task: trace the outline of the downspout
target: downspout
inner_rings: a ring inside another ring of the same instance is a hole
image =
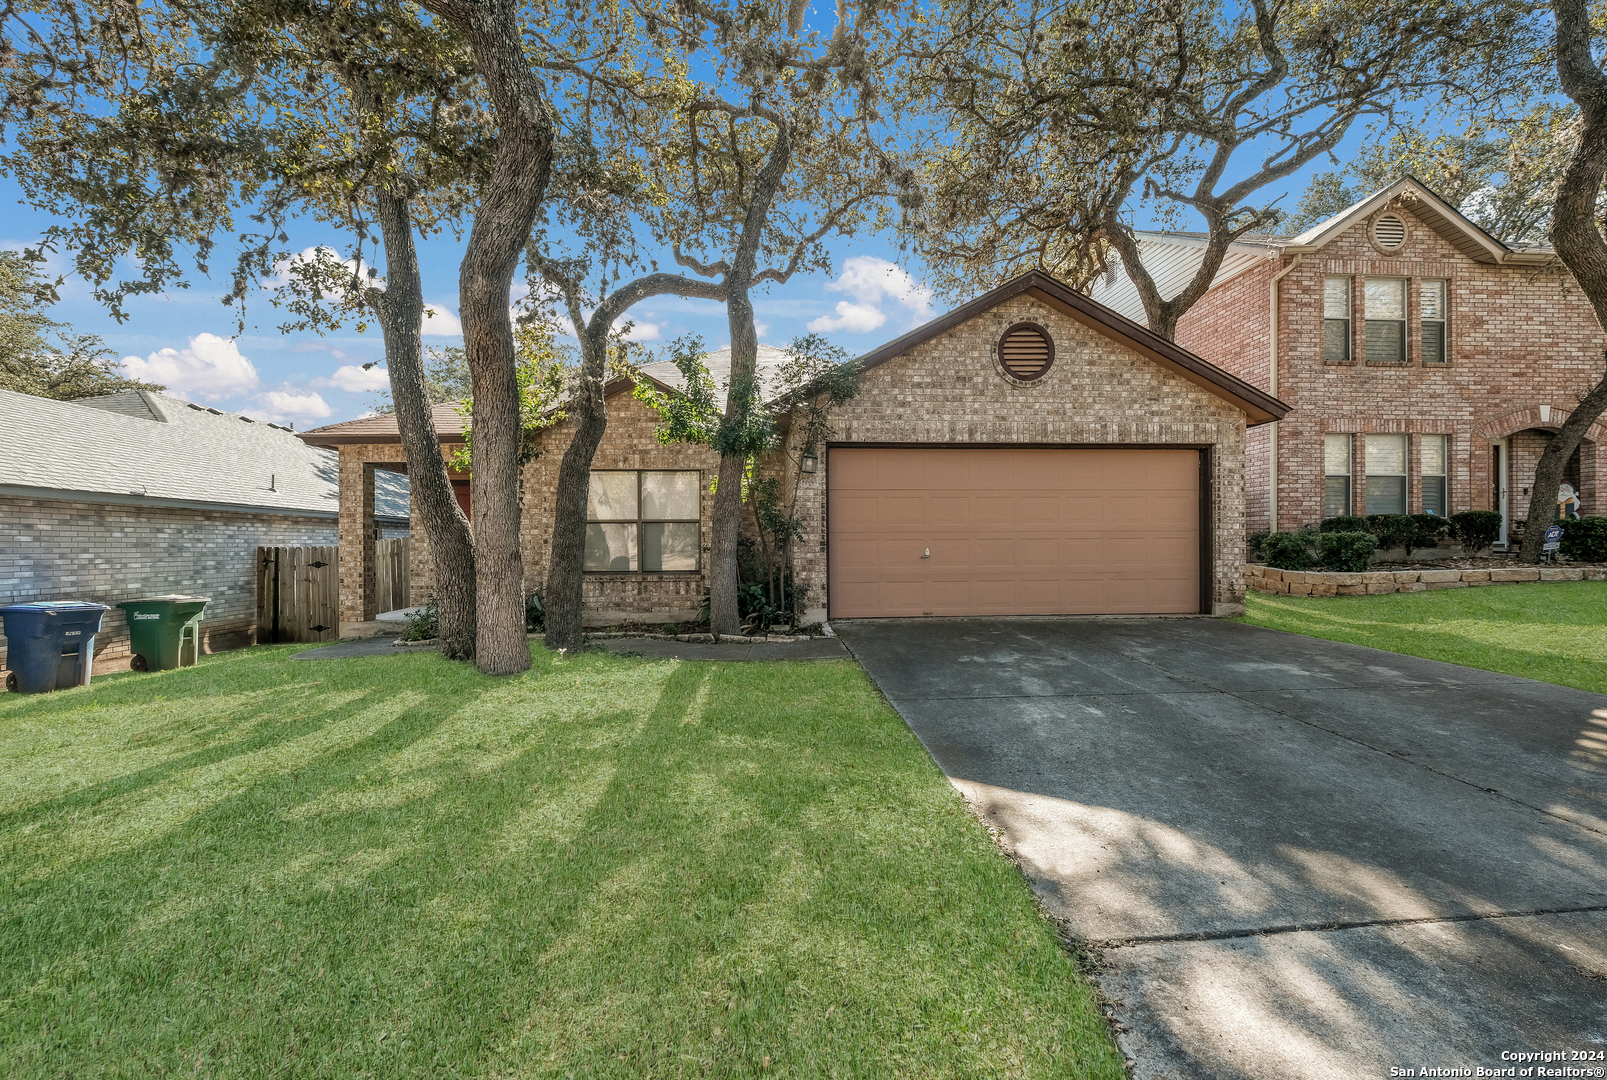
[[[1295,255],[1289,265],[1281,270],[1272,277],[1269,286],[1269,368],[1268,393],[1275,399],[1278,395],[1279,285],[1284,277],[1301,265],[1304,257],[1303,253]],[[1278,532],[1278,421],[1274,420],[1269,426],[1269,531]]]

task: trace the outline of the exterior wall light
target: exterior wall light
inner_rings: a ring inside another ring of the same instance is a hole
[[[800,470],[804,473],[815,473],[818,465],[818,458],[816,454],[812,453],[804,453],[800,459]]]

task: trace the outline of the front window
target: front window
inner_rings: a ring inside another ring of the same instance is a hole
[[[1347,434],[1329,434],[1324,437],[1325,482],[1324,501],[1324,517],[1347,516],[1351,514],[1351,436]]]
[[[1442,280],[1423,280],[1420,286],[1420,298],[1422,358],[1423,363],[1446,363],[1447,355],[1446,283]]]
[[[584,569],[590,572],[639,572],[695,571],[699,569],[700,512],[700,472],[694,471],[597,470],[590,473]]]
[[[1371,362],[1403,362],[1405,356],[1406,280],[1395,278],[1367,278],[1365,282],[1365,321],[1366,359]]]
[[[1448,486],[1447,481],[1448,435],[1425,435],[1421,439],[1422,491],[1422,513],[1444,517],[1448,515]]]
[[[1366,491],[1366,511],[1367,515],[1382,514],[1402,514],[1407,513],[1406,436],[1370,434],[1365,437]]]
[[[1324,360],[1328,362],[1347,362],[1350,358],[1350,333],[1351,277],[1326,277],[1324,281]]]

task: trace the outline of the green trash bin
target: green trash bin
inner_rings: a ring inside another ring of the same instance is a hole
[[[144,598],[121,602],[117,606],[125,611],[129,627],[132,652],[131,668],[136,671],[156,671],[196,665],[199,654],[199,630],[202,612],[211,598],[171,595]]]

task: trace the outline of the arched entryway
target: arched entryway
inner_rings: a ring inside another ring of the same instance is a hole
[[[1489,506],[1503,514],[1503,526],[1498,546],[1507,544],[1524,523],[1532,497],[1533,477],[1541,455],[1571,414],[1570,409],[1544,405],[1510,411],[1474,429],[1475,446],[1481,441],[1489,445]],[[1565,468],[1563,482],[1572,486],[1579,496],[1581,514],[1602,514],[1602,494],[1598,488],[1598,457],[1604,434],[1600,423],[1591,426]]]

